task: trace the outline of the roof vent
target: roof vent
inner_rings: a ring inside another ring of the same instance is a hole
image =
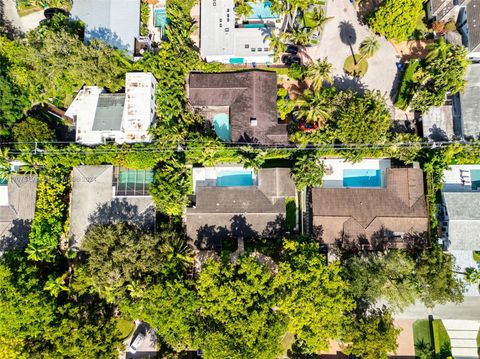
[[[257,126],[257,119],[252,117],[250,119],[250,125],[253,126]]]

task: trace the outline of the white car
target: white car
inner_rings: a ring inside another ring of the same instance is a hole
[[[132,341],[129,347],[129,352],[133,354],[134,354],[137,352],[138,348],[143,342],[145,340],[145,336],[141,333],[140,333],[136,336],[135,340]]]

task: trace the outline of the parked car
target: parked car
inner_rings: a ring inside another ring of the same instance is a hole
[[[288,45],[285,51],[286,53],[294,55],[297,55],[299,50],[298,46],[294,45]]]
[[[145,338],[145,336],[141,333],[139,333],[136,337],[131,343],[129,347],[129,352],[133,354],[135,354],[137,351],[139,346],[144,342]]]
[[[44,12],[44,14],[45,18],[49,19],[53,18],[54,15],[59,13],[64,15],[68,15],[68,12],[65,10],[61,8],[47,8]]]
[[[284,55],[281,60],[283,64],[290,66],[290,65],[295,64],[299,65],[301,64],[301,60],[299,56],[297,56],[289,54],[290,55]]]

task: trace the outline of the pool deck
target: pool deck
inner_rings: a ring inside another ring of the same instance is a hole
[[[470,170],[480,170],[480,164],[475,164],[473,165],[451,165],[449,169],[443,172],[444,181],[444,185],[442,190],[446,192],[468,192],[473,191],[469,181],[471,178]]]
[[[385,183],[384,179],[385,171],[391,167],[391,159],[365,159],[357,163],[351,163],[342,159],[328,158],[322,161],[326,169],[326,173],[323,178],[323,188],[343,188],[343,171],[346,169],[377,170],[382,170],[382,183]]]
[[[253,185],[256,185],[257,180],[256,175],[251,169],[245,169],[242,165],[228,164],[223,165],[219,165],[215,167],[193,167],[193,192],[196,192],[197,187],[215,187],[217,178],[219,173],[245,171],[251,171],[253,174]]]

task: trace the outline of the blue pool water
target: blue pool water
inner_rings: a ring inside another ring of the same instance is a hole
[[[226,113],[221,113],[214,116],[213,121],[214,129],[218,137],[223,141],[230,141],[231,137],[230,130],[229,117]]]
[[[258,24],[242,24],[243,28],[265,28],[268,26],[265,24],[260,23]]]
[[[263,1],[265,2],[258,1],[260,2],[248,2],[253,11],[251,15],[247,18],[250,19],[277,19],[280,17],[276,14],[272,13],[271,7],[272,5],[273,4],[269,1]]]
[[[162,37],[165,33],[165,25],[169,23],[169,19],[167,17],[167,13],[165,8],[156,8],[155,11],[155,27],[160,27],[162,30]]]
[[[216,187],[231,187],[248,186],[252,186],[253,184],[252,172],[243,170],[241,171],[230,171],[220,172],[217,174]]]
[[[474,190],[480,189],[480,170],[470,170],[471,183],[473,184],[471,186],[473,191]]]
[[[380,170],[351,169],[343,169],[343,187],[382,187],[382,171]]]

